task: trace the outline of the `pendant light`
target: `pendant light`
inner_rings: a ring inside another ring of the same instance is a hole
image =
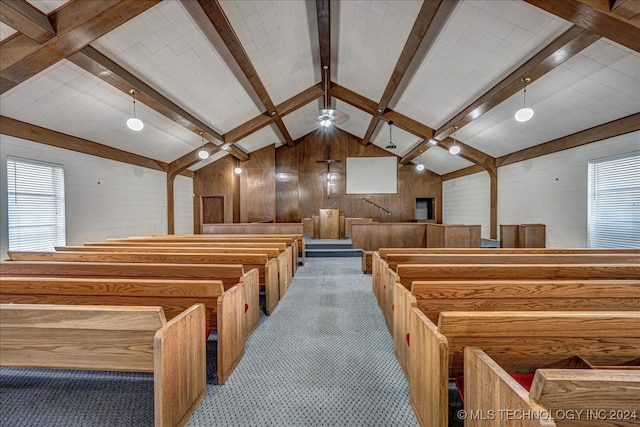
[[[236,165],[234,169],[234,173],[237,175],[239,175],[241,174],[243,170],[240,166],[239,163],[239,161],[236,157]]]
[[[200,132],[202,146],[199,152],[198,153],[199,158],[203,160],[207,159],[209,156],[209,152],[204,149],[205,143],[204,139],[203,138],[203,132]]]
[[[526,107],[526,89],[527,83],[531,82],[531,78],[526,77],[522,79],[524,84],[523,99],[523,108],[519,109],[514,115],[515,119],[519,122],[527,122],[533,117],[534,113],[533,109]]]
[[[388,150],[392,149],[396,149],[397,147],[392,141],[392,129],[393,121],[390,121],[388,122],[389,126],[389,135],[390,133],[389,141],[388,145],[385,148]]]
[[[460,146],[456,145],[455,133],[459,128],[458,126],[454,126],[454,131],[452,135],[453,139],[453,144],[449,149],[450,154],[454,155],[458,155],[461,151],[461,150]]]
[[[137,90],[133,89],[132,88],[129,92],[131,95],[133,99],[133,117],[129,118],[126,123],[129,128],[134,131],[139,131],[143,129],[144,127],[144,123],[139,119],[136,116],[135,103],[136,105],[135,95],[137,94]]]

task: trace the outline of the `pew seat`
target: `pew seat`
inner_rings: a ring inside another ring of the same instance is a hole
[[[159,427],[184,426],[204,397],[206,389],[206,371],[205,342],[202,332],[205,322],[205,310],[202,304],[194,305],[167,322],[162,307],[142,306],[129,307],[28,304],[0,304],[0,366],[11,367],[152,372],[154,379],[154,426]]]

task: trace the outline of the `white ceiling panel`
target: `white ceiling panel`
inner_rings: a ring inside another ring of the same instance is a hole
[[[445,149],[433,145],[432,147],[412,161],[416,164],[423,164],[426,169],[441,175],[456,171],[473,165],[473,163],[457,155],[452,155]]]
[[[198,147],[201,143],[198,136],[140,103],[136,104],[137,117],[145,123],[145,128],[139,132],[133,132],[126,127],[126,120],[133,114],[133,104],[130,96],[119,91],[70,62],[63,60],[7,92],[0,97],[0,107],[3,115],[39,126],[165,162],[169,162]]]
[[[225,133],[256,116],[261,112],[256,106],[218,53],[187,12],[181,2],[173,1],[164,1],[112,31],[91,44],[97,49],[143,79],[183,108],[220,133]]]
[[[504,76],[531,57],[541,48],[571,26],[567,23],[521,1],[462,1],[458,5],[413,78],[400,96],[395,98],[392,108],[433,128],[437,128],[447,120],[493,86]]]
[[[357,1],[331,2],[332,30],[331,38],[338,40],[337,51],[331,54],[337,58],[337,63],[332,63],[332,80],[351,90],[377,102],[381,98],[423,2],[395,0],[397,1]]]
[[[371,115],[342,101],[336,100],[336,110],[347,115],[348,119],[338,125],[339,128],[359,138],[363,138],[367,130],[372,117]]]
[[[3,22],[0,22],[0,41],[2,41],[16,33],[16,30],[9,26]]]
[[[27,0],[29,3],[44,13],[48,14],[58,9],[70,1],[71,0]]]
[[[316,130],[319,126],[316,119],[317,114],[319,110],[316,102],[311,102],[284,117],[283,121],[292,138],[294,141]]]
[[[222,151],[222,150],[211,155],[206,159],[200,161],[189,168],[188,169],[192,171],[195,171],[200,169],[230,154],[226,151]]]
[[[319,48],[317,21],[315,13],[315,3],[292,0],[281,0],[269,1],[265,0],[237,1],[224,0],[220,2],[222,7],[274,104],[278,104],[305,90],[320,81]],[[311,13],[307,13],[309,7]]]
[[[258,131],[237,142],[236,145],[240,146],[244,151],[250,153],[272,144],[279,146],[283,144],[282,137],[273,129],[275,125],[265,127]]]
[[[390,138],[397,148],[387,150],[392,154],[402,157],[402,155],[406,153],[419,142],[422,140],[420,138],[394,125],[391,126],[391,139],[390,137],[390,131],[388,122],[380,120],[374,133],[371,143],[386,150],[386,146],[389,145]]]
[[[457,136],[466,143],[492,156],[496,157],[546,142],[640,112],[640,55],[606,40],[600,40],[527,87],[527,105],[534,109],[535,115],[529,122],[519,123],[512,116],[523,103],[523,92],[517,94],[457,132]]]

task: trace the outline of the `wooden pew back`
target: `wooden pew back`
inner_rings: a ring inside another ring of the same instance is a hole
[[[154,410],[155,426],[177,426],[185,424],[204,396],[206,385],[206,369],[205,342],[202,336],[205,315],[203,305],[194,305],[167,323],[161,307],[125,307],[0,304],[0,366],[6,366],[104,370],[141,371],[154,373]]]

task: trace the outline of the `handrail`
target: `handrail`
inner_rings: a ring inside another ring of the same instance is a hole
[[[363,197],[362,200],[370,204],[386,213],[388,215],[392,215],[392,212],[391,212],[383,207]]]

